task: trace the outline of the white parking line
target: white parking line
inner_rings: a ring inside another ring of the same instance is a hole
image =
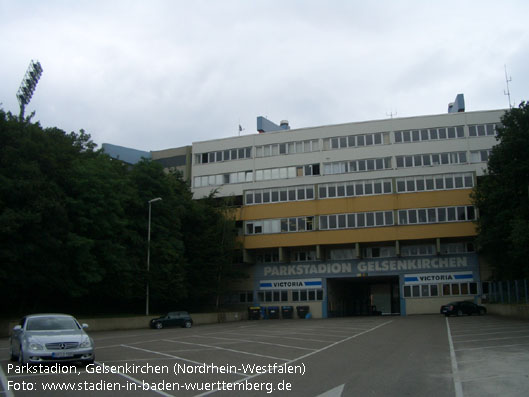
[[[457,349],[454,351],[466,351],[477,350],[486,349],[503,348],[508,347],[525,346],[529,345],[529,343],[522,343],[520,344],[501,345],[487,346],[482,347],[466,348]]]
[[[458,367],[457,359],[452,339],[448,317],[445,317],[446,324],[450,351],[451,362],[453,378],[455,391],[455,397],[464,397],[463,390],[460,375]]]
[[[154,343],[159,342],[165,340],[165,338],[156,338],[158,339],[143,340],[135,342],[131,342],[127,345],[132,345],[150,343]],[[122,346],[121,342],[120,344],[109,345],[105,346],[97,346],[98,351],[100,349],[113,348],[120,347]],[[187,338],[192,338],[197,336],[195,335],[191,336],[187,336],[180,338],[179,336],[180,339]]]
[[[121,339],[125,338],[138,337],[145,336],[145,334],[126,335],[121,334],[118,336],[99,337],[94,337],[93,333],[92,336],[91,334],[92,338],[97,342],[98,341],[110,339]]]
[[[281,347],[297,349],[306,350],[314,350],[316,349],[287,345],[279,344],[267,342],[248,340],[244,339],[226,338],[220,337],[204,336],[200,336],[196,336],[200,338],[213,339],[228,340],[233,341],[237,341],[237,343],[242,342],[247,342],[261,344],[277,346]]]
[[[464,343],[481,342],[499,340],[507,340],[516,339],[529,338],[529,335],[524,335],[526,336],[514,336],[510,337],[492,338],[481,339],[463,340],[457,340],[456,343]]]
[[[318,327],[312,326],[310,327],[304,327],[304,329],[323,330],[326,332],[330,331],[331,332],[349,332],[350,334],[350,331],[359,330],[363,331],[364,330],[369,329],[369,326],[368,328],[362,327],[328,327],[330,328],[324,327]]]
[[[289,331],[290,332],[285,332],[282,330],[278,331],[272,332],[270,334],[275,336],[292,335],[306,335],[311,336],[315,335],[317,336],[321,335],[321,332],[299,332],[295,330]],[[337,335],[329,335],[332,337],[340,337]]]
[[[293,359],[283,364],[287,366],[295,362],[306,358],[316,354],[333,347],[337,345],[348,341],[375,330],[394,321],[392,320],[379,324],[372,328],[357,334],[355,334],[343,339],[332,343],[326,346],[314,351]],[[233,383],[239,383],[263,375],[262,373],[258,373],[239,380]],[[215,393],[219,390],[214,390],[208,392],[197,395],[194,397],[200,397]],[[459,395],[455,397],[460,397]]]
[[[202,365],[205,363],[200,362],[173,355],[166,353],[141,348],[133,346],[125,345],[123,345],[123,347],[127,347],[133,349],[141,351],[160,355],[171,358],[188,362],[192,363],[196,365]],[[236,374],[241,376],[245,376],[244,374],[236,373]]]
[[[473,336],[482,336],[500,334],[514,333],[529,332],[529,328],[527,328],[517,331],[508,331],[494,332],[480,333],[464,334],[454,335],[453,333],[452,337],[455,339],[453,340],[458,339],[462,337]]]
[[[259,357],[272,359],[275,360],[288,361],[291,359],[285,358],[281,358],[272,356],[262,355],[260,354],[247,352],[238,350],[225,348],[212,345],[201,344],[195,343],[178,341],[174,340],[166,340],[164,341],[175,343],[177,343],[193,345],[205,347],[209,347],[214,349],[227,351],[234,352],[239,354],[243,354],[255,356]]]
[[[0,385],[2,386],[3,392],[0,391],[1,394],[5,394],[6,397],[13,397],[14,395],[12,391],[8,389],[8,382],[5,374],[1,366],[0,367]]]
[[[304,341],[308,341],[325,343],[329,343],[331,341],[327,340],[323,340],[306,338],[286,337],[286,336],[274,334],[275,335],[259,334],[252,333],[251,335],[254,336],[264,337],[271,338],[276,338],[279,336],[284,339],[300,340]],[[240,335],[240,334],[232,332],[224,332],[221,334],[234,335]]]
[[[505,330],[509,331],[510,330],[522,328],[522,330],[528,330],[529,328],[526,326],[499,326],[487,327],[485,324],[484,326],[478,327],[464,327],[463,331],[458,331],[456,328],[452,333],[453,337],[458,336],[464,335],[468,335],[468,334],[472,335],[477,331],[486,331]]]
[[[343,336],[345,334],[350,335],[352,332],[365,330],[367,328],[355,328],[339,330],[334,329],[330,329],[315,327],[304,327],[303,330],[307,332],[303,334],[321,334],[323,331],[330,336],[334,336],[339,337]],[[295,329],[288,329],[286,333],[288,334],[299,334]],[[282,331],[277,331],[277,334],[280,335],[285,333],[283,329]]]

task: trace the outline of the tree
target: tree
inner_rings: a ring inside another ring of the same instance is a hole
[[[222,297],[226,292],[230,281],[238,280],[245,276],[237,268],[237,261],[235,257],[240,248],[237,242],[237,231],[233,214],[233,208],[228,200],[215,198],[216,191],[212,191],[210,195],[198,200],[193,201],[187,215],[184,219],[184,228],[186,232],[184,238],[187,259],[186,278],[192,287],[189,291],[188,303],[201,307],[213,307],[219,311]]]
[[[99,300],[108,297],[108,291],[115,290],[104,283],[115,268],[128,263],[125,245],[121,237],[127,228],[127,220],[123,212],[123,205],[129,195],[125,179],[126,171],[120,163],[112,161],[101,152],[94,150],[95,145],[84,131],[68,134],[56,128],[42,129],[38,123],[31,123],[30,118],[21,121],[16,117],[2,111],[0,115],[0,258],[0,279],[2,286],[2,299],[11,310],[18,312],[38,310],[43,307],[49,310],[67,309],[78,301],[91,302],[81,307],[94,307]]]
[[[143,160],[134,166],[129,173],[128,178],[130,185],[135,187],[134,198],[130,203],[127,211],[133,222],[131,228],[139,239],[131,244],[132,249],[142,275],[142,291],[144,291],[144,282],[149,276],[150,294],[153,311],[163,311],[173,309],[187,296],[187,286],[184,269],[186,261],[184,250],[182,223],[185,211],[192,199],[189,189],[178,173],[165,174],[160,164],[147,160]],[[151,239],[151,264],[149,274],[146,274],[146,264],[148,217],[148,201],[159,196],[163,200],[152,204]]]
[[[511,279],[529,277],[529,208],[529,103],[522,102],[518,108],[509,109],[502,118],[502,127],[498,129],[497,139],[499,143],[493,148],[488,161],[488,169],[484,176],[478,179],[478,183],[473,192],[472,198],[479,211],[477,243],[482,252],[490,261],[495,272],[495,277],[502,279]]]
[[[105,312],[143,312],[145,300],[145,282],[149,278],[151,305],[153,311],[175,310],[185,302],[192,302],[195,309],[222,293],[222,287],[230,277],[235,241],[234,222],[217,199],[194,200],[188,186],[179,173],[165,173],[161,165],[148,159],[131,166],[115,160],[98,150],[85,131],[68,134],[57,128],[43,128],[29,117],[23,120],[0,109],[0,286],[0,300],[11,313],[21,314],[30,311],[74,311],[78,314]],[[148,201],[156,197],[163,199],[152,206],[151,239],[151,265],[148,274],[146,267],[148,216]]]

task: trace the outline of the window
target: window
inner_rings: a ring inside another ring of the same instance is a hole
[[[399,225],[423,223],[461,222],[464,221],[472,221],[476,219],[475,207],[471,206],[464,207],[446,207],[422,209],[415,209],[399,210],[398,213]]]
[[[249,191],[251,192],[246,192],[245,196],[246,200],[246,204],[248,205],[253,204],[253,199],[254,197],[253,192]]]
[[[425,297],[433,297],[438,296],[438,285],[432,284],[424,284],[422,285],[405,285],[403,288],[403,294],[405,298],[409,298],[414,297],[414,298]]]
[[[303,301],[319,301],[323,300],[323,290],[319,289],[315,290],[300,290],[292,291],[292,299],[294,302]]]
[[[403,257],[412,256],[422,256],[433,255],[435,251],[435,246],[432,244],[425,244],[423,245],[405,245],[401,247],[401,254]]]

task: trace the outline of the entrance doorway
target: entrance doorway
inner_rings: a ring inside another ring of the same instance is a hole
[[[398,276],[388,276],[384,277],[341,278],[327,278],[328,313],[329,317],[336,317],[366,315],[395,314],[400,314],[400,304],[399,281]]]

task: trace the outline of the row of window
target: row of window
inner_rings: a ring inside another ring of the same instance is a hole
[[[395,131],[394,138],[395,143],[403,143],[423,141],[465,138],[464,126],[449,127]],[[328,138],[323,139],[323,150],[329,150],[387,144],[391,144],[389,132],[378,132],[380,133],[362,134]],[[271,156],[313,152],[321,150],[319,139],[308,140],[274,144],[256,146],[255,157],[267,157]],[[243,147],[195,154],[195,164],[203,164],[252,158],[252,147]],[[482,125],[469,125],[469,137],[495,136],[497,125],[493,124],[484,124]]]
[[[396,164],[397,168],[417,167],[424,166],[431,166],[455,164],[463,164],[467,162],[467,153],[463,151],[461,152],[440,153],[430,154],[424,154],[408,155],[396,156]]]
[[[367,247],[362,249],[362,257],[365,258],[373,258],[396,257],[396,250],[395,246],[382,246],[380,247]]]
[[[469,136],[471,137],[475,137],[480,136],[478,137],[487,136],[492,136],[496,135],[497,131],[497,128],[501,126],[498,123],[497,125],[493,124],[488,124],[484,125],[469,125]]]
[[[296,262],[303,262],[314,261],[317,259],[316,256],[316,250],[310,247],[301,247],[299,248],[293,249],[291,253],[291,261]]]
[[[382,170],[391,168],[391,157],[383,157],[385,158],[366,159],[332,162],[323,164],[324,168],[324,174],[327,175],[349,173],[368,171]]]
[[[467,155],[466,151],[455,152],[408,155],[396,156],[396,168],[402,168],[456,164],[462,164],[467,163]],[[384,158],[364,159],[323,163],[323,175],[329,175],[370,171],[383,170],[392,168],[392,161],[391,157],[382,157]],[[255,170],[255,181],[259,181],[296,178],[306,176],[315,176],[320,175],[320,163],[303,165]],[[254,175],[253,171],[243,171],[231,173],[202,176],[198,176],[194,178],[194,188],[218,185],[250,182],[254,182]],[[490,154],[490,150],[482,150],[478,151],[471,151],[471,163],[486,162]]]
[[[289,260],[293,262],[299,262],[316,261],[316,250],[312,248],[308,247],[300,247],[292,250]],[[257,252],[256,257],[256,263],[279,263],[279,254],[277,249],[272,249],[270,250],[262,250]]]
[[[476,218],[476,214],[475,207],[471,206],[460,206],[456,207],[444,207],[421,209],[416,209],[398,210],[398,219],[399,225],[422,224],[453,222],[474,221]]]
[[[441,291],[438,284],[408,285],[403,286],[403,296],[406,298],[432,297],[447,296],[475,295],[478,293],[477,282],[470,282],[468,283],[461,283],[441,284]],[[323,289],[304,289],[302,290],[280,290],[258,291],[257,296],[259,303],[284,302],[315,301],[323,301]],[[238,294],[238,303],[253,303],[253,291],[245,291]],[[229,303],[235,303],[233,298]]]
[[[435,244],[417,244],[415,245],[404,245],[400,247],[400,257],[427,256],[431,256],[436,254]],[[396,257],[396,249],[394,245],[389,246],[365,247],[361,249],[362,258],[387,258]],[[458,254],[475,252],[474,245],[472,242],[455,242],[451,243],[441,243],[440,248],[440,254]],[[352,260],[358,258],[356,248],[348,247],[350,248],[334,248],[327,251],[325,260]],[[316,249],[309,247],[300,247],[292,250],[289,260],[293,262],[298,262],[313,261],[317,260],[316,255]],[[279,263],[279,249],[275,249],[257,250],[255,259],[256,263]]]
[[[393,215],[393,211],[380,211],[376,212],[367,212],[343,214],[323,215],[319,217],[319,230],[343,229],[350,228],[378,227],[385,226],[391,226],[394,224]]]
[[[473,174],[469,173],[458,173],[456,174],[445,174],[421,176],[415,176],[396,179],[396,183],[397,193],[437,190],[446,190],[457,189],[472,188],[474,185],[474,181]]]
[[[320,150],[318,138],[313,140],[309,140],[292,142],[275,144],[264,145],[260,146],[256,146],[256,157],[267,157],[279,155],[294,154],[315,152]]]
[[[314,216],[308,216],[306,217],[299,217],[251,221],[246,222],[246,235],[279,233],[313,231],[314,229]]]
[[[283,291],[285,290],[277,291],[259,291],[257,294],[259,303],[276,302],[286,302],[290,301],[294,302],[307,301],[323,301],[323,289],[307,289],[309,290],[302,289],[304,290]]]
[[[320,175],[320,164],[318,163],[299,166],[295,166],[275,168],[256,170],[255,175],[256,176],[255,180],[258,181],[268,180],[283,179],[287,179],[299,177],[308,176]]]
[[[405,285],[403,288],[403,293],[405,298],[416,297],[435,297],[439,296],[439,284],[425,284],[423,285]],[[442,284],[442,296],[476,295],[478,292],[477,283],[473,282],[468,283],[462,283]]]
[[[464,126],[457,126],[455,127],[439,128],[435,128],[416,130],[395,131],[395,143],[408,142],[413,142],[435,140],[440,140],[460,138],[464,138]]]
[[[240,171],[242,172],[237,172],[222,174],[210,175],[202,176],[198,176],[194,178],[194,187],[220,186],[226,184],[233,184],[240,183],[253,182],[253,171]]]
[[[286,179],[307,176],[320,175],[320,165],[317,163],[301,166],[297,166],[276,168],[260,170],[255,170],[255,181],[282,179]],[[194,188],[202,187],[241,183],[254,182],[254,175],[253,171],[243,171],[239,172],[194,177]]]
[[[445,190],[471,188],[474,186],[474,179],[472,173],[458,173],[454,174],[445,174],[396,178],[397,193],[436,190]],[[322,184],[318,186],[319,199],[342,197],[352,197],[368,195],[389,194],[393,193],[392,184],[391,179],[379,179],[375,180],[365,180],[345,182]],[[315,190],[314,185],[302,185],[291,187],[250,190],[245,192],[245,201],[246,205],[281,202],[310,200],[315,199]]]
[[[319,198],[352,197],[365,195],[386,194],[392,194],[392,183],[390,179],[380,179],[378,180],[364,180],[347,182],[323,184],[319,185],[318,190],[319,194]]]
[[[275,219],[248,221],[245,224],[246,226],[245,233],[247,235],[298,232],[318,230],[325,230],[392,226],[395,224],[393,211],[376,211],[374,212],[367,212],[340,214],[322,215],[318,217],[318,225],[315,225],[315,216],[309,216]],[[446,207],[411,209],[398,210],[398,225],[429,224],[436,223],[455,222],[474,221],[476,218],[476,212],[473,206],[456,206],[452,207]]]
[[[366,195],[383,194],[392,194],[392,188],[391,180],[365,180],[361,181],[326,184],[319,185],[319,198],[350,197]],[[281,202],[311,200],[315,198],[314,193],[314,185],[303,185],[287,188],[274,188],[245,191],[245,201],[246,205]]]
[[[218,162],[229,161],[243,159],[248,159],[252,158],[252,147],[242,147],[244,148],[229,149],[225,150],[202,153],[195,154],[195,164],[202,164]]]
[[[470,282],[468,283],[460,283],[442,284],[439,290],[439,284],[407,285],[403,286],[403,296],[406,298],[432,297],[447,296],[475,295],[478,293],[477,282]],[[280,290],[258,291],[257,296],[259,303],[284,302],[315,301],[323,301],[323,289],[303,289],[301,290]],[[253,291],[243,291],[238,294],[238,303],[253,303]],[[229,303],[237,303],[232,298]]]
[[[375,145],[390,144],[389,132],[384,132],[380,133],[364,134],[338,137],[326,138],[323,141],[323,146],[324,150],[330,150],[346,148],[357,147],[371,146]]]
[[[246,205],[281,202],[294,201],[310,200],[314,199],[314,185],[302,185],[286,188],[278,188],[264,189],[245,191],[245,201]]]

